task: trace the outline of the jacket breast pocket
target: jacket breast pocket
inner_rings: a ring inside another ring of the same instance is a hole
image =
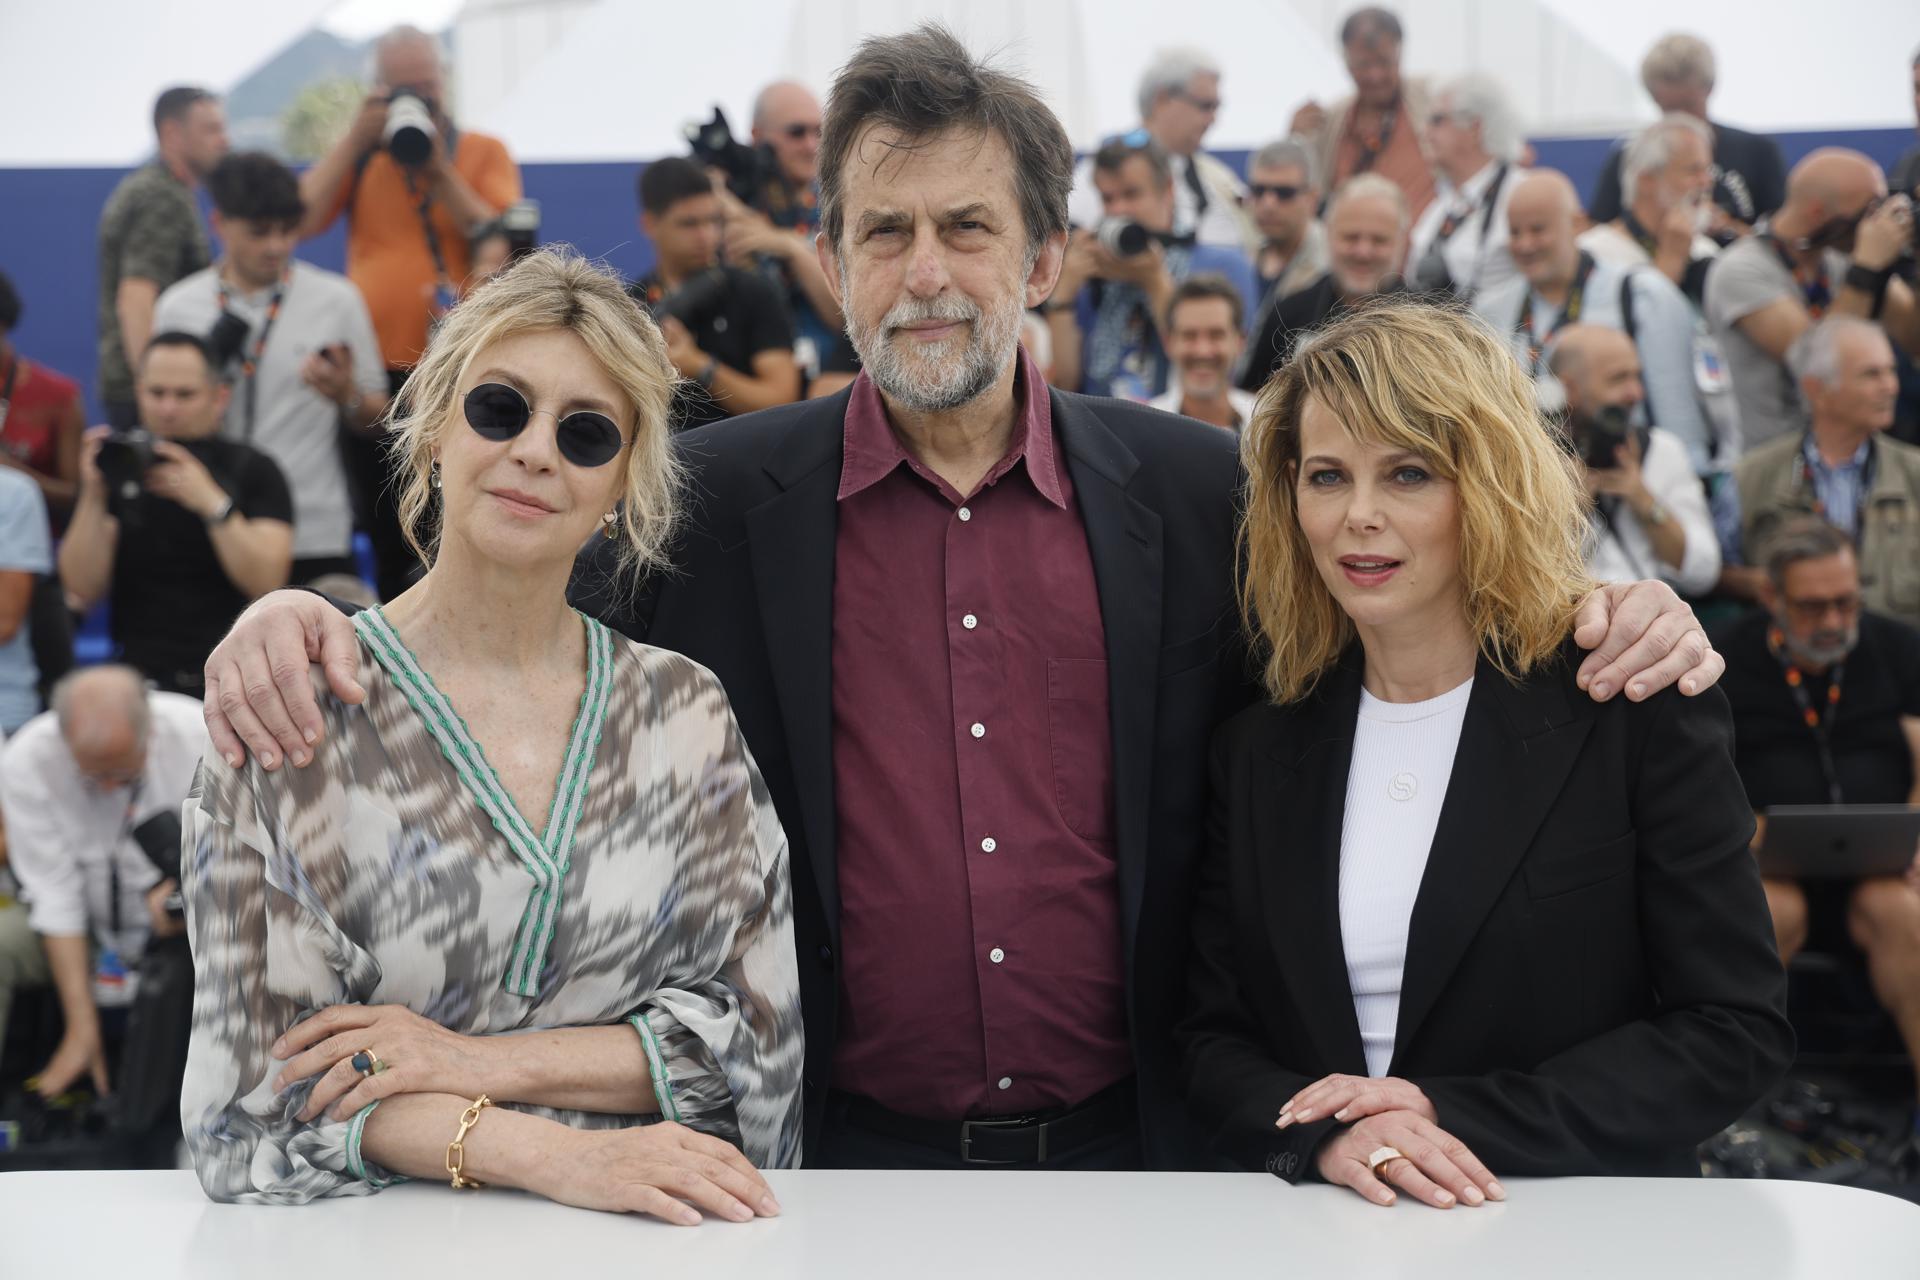
[[[1536,900],[1549,898],[1598,885],[1631,870],[1637,845],[1636,833],[1630,832],[1599,844],[1572,851],[1549,848],[1537,851],[1522,866],[1529,896]]]
[[[1077,834],[1091,840],[1112,841],[1114,829],[1108,661],[1098,659],[1048,659],[1048,718],[1052,769],[1056,803],[1066,826]]]

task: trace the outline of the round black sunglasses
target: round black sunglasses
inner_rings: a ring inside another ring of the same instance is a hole
[[[518,435],[529,423],[533,410],[523,394],[512,386],[488,382],[471,389],[464,399],[464,412],[468,424],[480,437],[502,443]],[[604,414],[586,411],[571,413],[557,421],[556,444],[565,460],[582,467],[598,467],[613,459],[626,444],[616,424]]]

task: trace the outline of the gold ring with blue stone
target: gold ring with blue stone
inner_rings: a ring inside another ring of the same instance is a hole
[[[350,1065],[366,1079],[386,1070],[388,1066],[369,1048],[355,1052],[350,1060]]]

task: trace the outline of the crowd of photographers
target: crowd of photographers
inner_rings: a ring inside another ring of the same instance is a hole
[[[1776,143],[1709,118],[1713,52],[1694,36],[1661,39],[1641,68],[1662,117],[1614,149],[1587,204],[1563,174],[1531,167],[1523,123],[1494,76],[1431,83],[1401,75],[1401,22],[1385,9],[1360,9],[1339,30],[1355,92],[1331,106],[1308,102],[1240,174],[1203,149],[1223,94],[1218,64],[1191,49],[1158,54],[1138,81],[1139,123],[1095,147],[1076,174],[1073,232],[1057,288],[1022,329],[1034,361],[1060,389],[1135,399],[1232,431],[1248,421],[1257,391],[1314,327],[1380,294],[1408,293],[1471,308],[1510,339],[1596,496],[1588,567],[1602,580],[1661,577],[1732,627],[1753,602],[1765,607],[1764,640],[1820,678],[1869,638],[1889,691],[1872,719],[1847,685],[1866,753],[1884,761],[1888,724],[1920,726],[1920,643],[1877,619],[1920,626],[1920,314],[1913,285],[1915,148],[1888,179],[1864,154],[1825,148],[1787,170]],[[538,239],[539,214],[503,141],[460,126],[449,109],[441,45],[402,27],[378,41],[371,91],[336,145],[300,177],[263,153],[228,153],[220,101],[199,89],[169,89],[154,106],[157,157],[122,181],[100,215],[98,387],[107,423],[84,427],[79,385],[14,350],[22,301],[0,281],[0,729],[16,739],[0,763],[0,799],[14,855],[0,842],[0,1081],[12,990],[50,985],[66,1029],[37,1086],[51,1096],[89,1075],[104,1091],[130,985],[151,940],[169,937],[171,877],[149,820],[177,804],[203,739],[186,700],[201,693],[201,661],[248,600],[292,582],[365,602],[398,594],[416,571],[383,480],[384,424],[440,314]],[[654,161],[638,175],[636,215],[656,257],[630,294],[657,319],[678,372],[677,427],[841,391],[859,374],[836,293],[816,251],[821,104],[804,85],[780,81],[759,93],[745,140],[720,115],[690,131],[691,155]],[[1876,942],[1885,1003],[1920,1044],[1920,929],[1897,915],[1854,936]],[[73,619],[104,602],[119,666],[71,675]],[[346,218],[345,275],[298,260],[298,244]],[[1786,951],[1805,941],[1789,886],[1770,885]],[[1752,770],[1789,775],[1799,739],[1767,758],[1763,726]],[[1753,636],[1729,630],[1729,694],[1741,697],[1738,662]],[[1909,767],[1877,791],[1920,797]],[[1793,590],[1816,577],[1833,590],[1810,604]],[[356,530],[371,544],[371,580],[354,554]],[[211,239],[198,214],[197,189],[211,199]],[[123,970],[103,987],[101,950]]]

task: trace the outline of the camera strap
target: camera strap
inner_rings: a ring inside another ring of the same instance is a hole
[[[108,926],[113,945],[117,946],[123,923],[121,899],[121,879],[117,852],[131,834],[135,825],[134,820],[145,781],[144,777],[134,781],[129,787],[126,805],[115,835],[105,848],[109,882]]]
[[[1877,460],[1877,451],[1871,438],[1867,443],[1867,456],[1860,470],[1860,494],[1854,514],[1853,528],[1846,530],[1857,549],[1861,544],[1867,507],[1874,484]],[[1812,514],[1832,523],[1818,488],[1811,455],[1817,454],[1817,449],[1809,432],[1803,439],[1802,447],[1798,454],[1800,478],[1807,494]]]
[[[1579,254],[1577,270],[1566,301],[1544,335],[1535,334],[1532,317],[1534,295],[1531,288],[1523,294],[1514,330],[1526,338],[1529,356],[1528,367],[1531,374],[1538,375],[1540,355],[1545,346],[1562,328],[1578,322],[1583,311],[1586,284],[1595,266],[1595,260],[1583,249]]]
[[[1368,172],[1389,147],[1403,102],[1397,92],[1391,106],[1383,113],[1376,138],[1369,140],[1359,125],[1361,103],[1356,100],[1348,116],[1348,131],[1355,139],[1358,149],[1355,165],[1348,177]]]
[[[1832,290],[1824,253],[1816,253],[1814,273],[1811,278],[1805,278],[1782,240],[1769,228],[1758,233],[1772,249],[1802,291],[1802,300],[1812,320],[1823,318],[1832,303]]]
[[[1805,686],[1805,677],[1786,650],[1784,634],[1777,625],[1768,631],[1768,647],[1782,667],[1784,678],[1796,707],[1814,739],[1820,767],[1828,789],[1830,804],[1844,804],[1844,796],[1831,746],[1832,731],[1842,693],[1844,662],[1831,667],[1824,707],[1816,709]]]
[[[241,440],[251,443],[256,420],[259,364],[290,287],[293,272],[290,264],[271,296],[263,323],[249,353],[242,352],[243,400],[244,419]],[[224,313],[231,310],[231,297],[224,281],[216,272],[217,299],[220,310]]]

